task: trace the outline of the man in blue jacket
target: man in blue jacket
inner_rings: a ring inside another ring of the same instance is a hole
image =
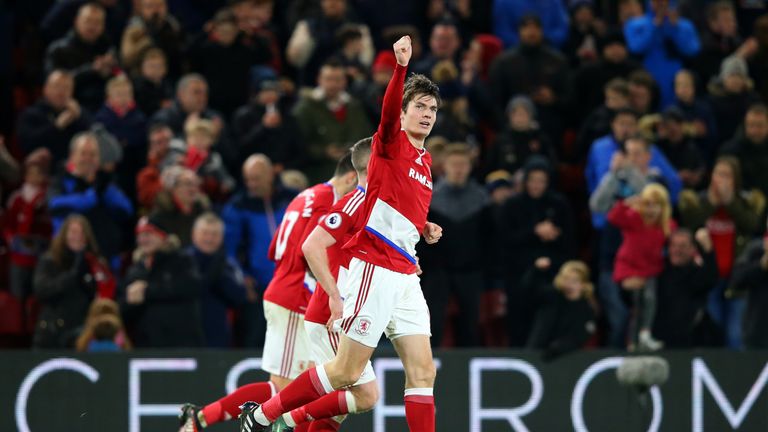
[[[222,211],[222,215],[226,228],[224,242],[227,253],[230,257],[236,258],[241,265],[245,274],[245,284],[248,294],[248,303],[244,316],[246,329],[245,344],[250,347],[262,346],[266,327],[262,307],[261,294],[271,280],[274,270],[274,263],[267,258],[270,243],[290,201],[296,196],[296,191],[290,190],[275,182],[275,176],[272,164],[268,157],[262,154],[253,154],[244,162],[242,170],[245,190],[239,192],[231,198]]]
[[[680,17],[676,9],[676,0],[649,0],[646,5],[646,15],[629,19],[624,27],[625,38],[630,52],[643,58],[644,67],[650,72],[659,85],[661,95],[660,108],[664,108],[675,101],[674,88],[674,76],[683,66],[683,58],[689,58],[695,56],[701,49],[698,33],[690,20]]]

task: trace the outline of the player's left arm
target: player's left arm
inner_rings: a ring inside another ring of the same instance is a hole
[[[337,319],[341,318],[343,310],[343,305],[338,287],[331,271],[327,252],[327,248],[332,247],[337,241],[330,233],[320,226],[315,226],[313,230],[305,240],[302,245],[302,249],[306,262],[316,279],[329,296],[329,305],[331,316],[328,322],[329,327]]]
[[[426,222],[424,229],[422,232],[422,236],[423,236],[427,244],[434,244],[438,242],[442,236],[442,231],[443,231],[441,227],[435,223],[430,222]]]

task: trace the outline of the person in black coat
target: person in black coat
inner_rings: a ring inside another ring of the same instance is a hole
[[[768,236],[764,236],[762,240],[757,240],[751,243],[742,254],[735,266],[731,283],[731,287],[734,291],[747,294],[747,304],[743,319],[743,333],[744,345],[749,349],[768,349],[768,334],[765,330],[768,326]]]
[[[106,262],[98,255],[98,248],[90,225],[86,219],[78,214],[68,217],[53,240],[50,248],[41,259],[36,268],[33,281],[34,292],[41,306],[33,339],[33,347],[46,349],[59,348],[72,348],[84,322],[90,305],[96,295],[98,281],[111,280],[111,276],[106,269]]]
[[[657,299],[657,309],[652,333],[661,340],[667,348],[689,348],[695,346],[709,345],[714,335],[707,329],[709,321],[706,311],[707,296],[717,283],[718,278],[717,265],[710,236],[704,227],[695,232],[696,242],[690,230],[680,228],[670,236],[667,256],[663,272],[658,276]]]
[[[150,48],[143,53],[138,69],[132,78],[136,103],[138,107],[147,117],[151,117],[160,109],[168,106],[173,102],[174,90],[170,80],[167,75],[167,63],[165,54],[158,48]]]
[[[445,176],[436,182],[428,218],[450,233],[437,244],[419,248],[420,265],[425,271],[422,277],[427,301],[430,307],[431,328],[433,345],[440,346],[442,342],[447,309],[451,295],[455,296],[459,305],[459,315],[455,330],[457,346],[469,347],[478,345],[478,321],[481,295],[485,290],[485,279],[493,252],[486,246],[494,238],[489,196],[484,187],[470,177],[472,162],[470,149],[465,144],[456,144],[446,149],[443,162]]]
[[[508,298],[508,312],[510,343],[514,346],[524,345],[530,324],[531,312],[527,307],[531,297],[522,288],[521,282],[527,272],[533,271],[534,264],[539,268],[557,269],[572,253],[574,241],[573,237],[572,212],[565,198],[550,189],[550,165],[544,160],[538,157],[532,157],[524,167],[523,192],[507,201],[501,211],[498,234],[505,247],[503,259],[506,268],[505,282]]]
[[[604,96],[604,100],[603,104],[590,111],[581,125],[575,144],[575,148],[573,158],[580,163],[585,161],[592,145],[596,140],[612,133],[612,123],[618,111],[627,109],[629,106],[629,86],[627,81],[621,78],[616,78],[606,83],[602,91]],[[585,107],[580,104],[579,111],[583,111]]]
[[[225,228],[222,220],[213,213],[205,213],[196,220],[192,233],[192,245],[188,250],[195,262],[202,281],[202,322],[205,339],[205,346],[213,348],[228,348],[232,346],[232,330],[227,317],[227,309],[239,307],[246,302],[246,293],[243,275],[234,258],[228,257],[222,246]]]
[[[167,229],[151,218],[143,217],[137,225],[136,230],[138,247],[133,265],[129,268],[123,281],[118,290],[118,299],[130,336],[137,348],[202,347],[204,342],[200,309],[202,282],[193,258],[179,248],[177,239],[173,236],[169,236]]]
[[[565,353],[577,350],[583,347],[594,333],[596,329],[596,315],[592,297],[593,287],[590,281],[590,272],[586,264],[580,261],[568,261],[562,265],[552,284],[539,291],[540,300],[526,345],[527,348],[542,350],[542,356],[544,360],[550,360]]]
[[[89,3],[80,8],[72,31],[62,38],[55,41],[50,45],[46,54],[45,70],[49,73],[58,69],[71,70],[75,79],[75,96],[79,103],[91,112],[95,112],[104,101],[104,88],[107,80],[117,65],[112,43],[105,33],[105,9],[96,3]]]

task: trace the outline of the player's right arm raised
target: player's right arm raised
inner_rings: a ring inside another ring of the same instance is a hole
[[[378,130],[379,139],[383,147],[393,142],[401,127],[400,120],[400,115],[402,108],[403,91],[406,75],[407,67],[412,54],[412,48],[410,36],[407,35],[400,38],[393,46],[397,64],[392,77],[388,85],[383,99],[381,119]],[[387,152],[385,147],[382,151]]]

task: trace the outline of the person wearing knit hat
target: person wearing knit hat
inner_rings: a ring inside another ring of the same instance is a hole
[[[485,187],[489,194],[494,205],[501,205],[514,194],[514,178],[512,174],[505,170],[497,170],[488,174],[485,178]]]
[[[718,136],[715,142],[719,144],[734,137],[742,122],[749,106],[760,101],[759,96],[754,90],[754,82],[750,79],[748,66],[744,59],[733,54],[722,61],[719,75],[711,80],[708,85],[709,98],[714,116],[717,121],[717,132]]]

